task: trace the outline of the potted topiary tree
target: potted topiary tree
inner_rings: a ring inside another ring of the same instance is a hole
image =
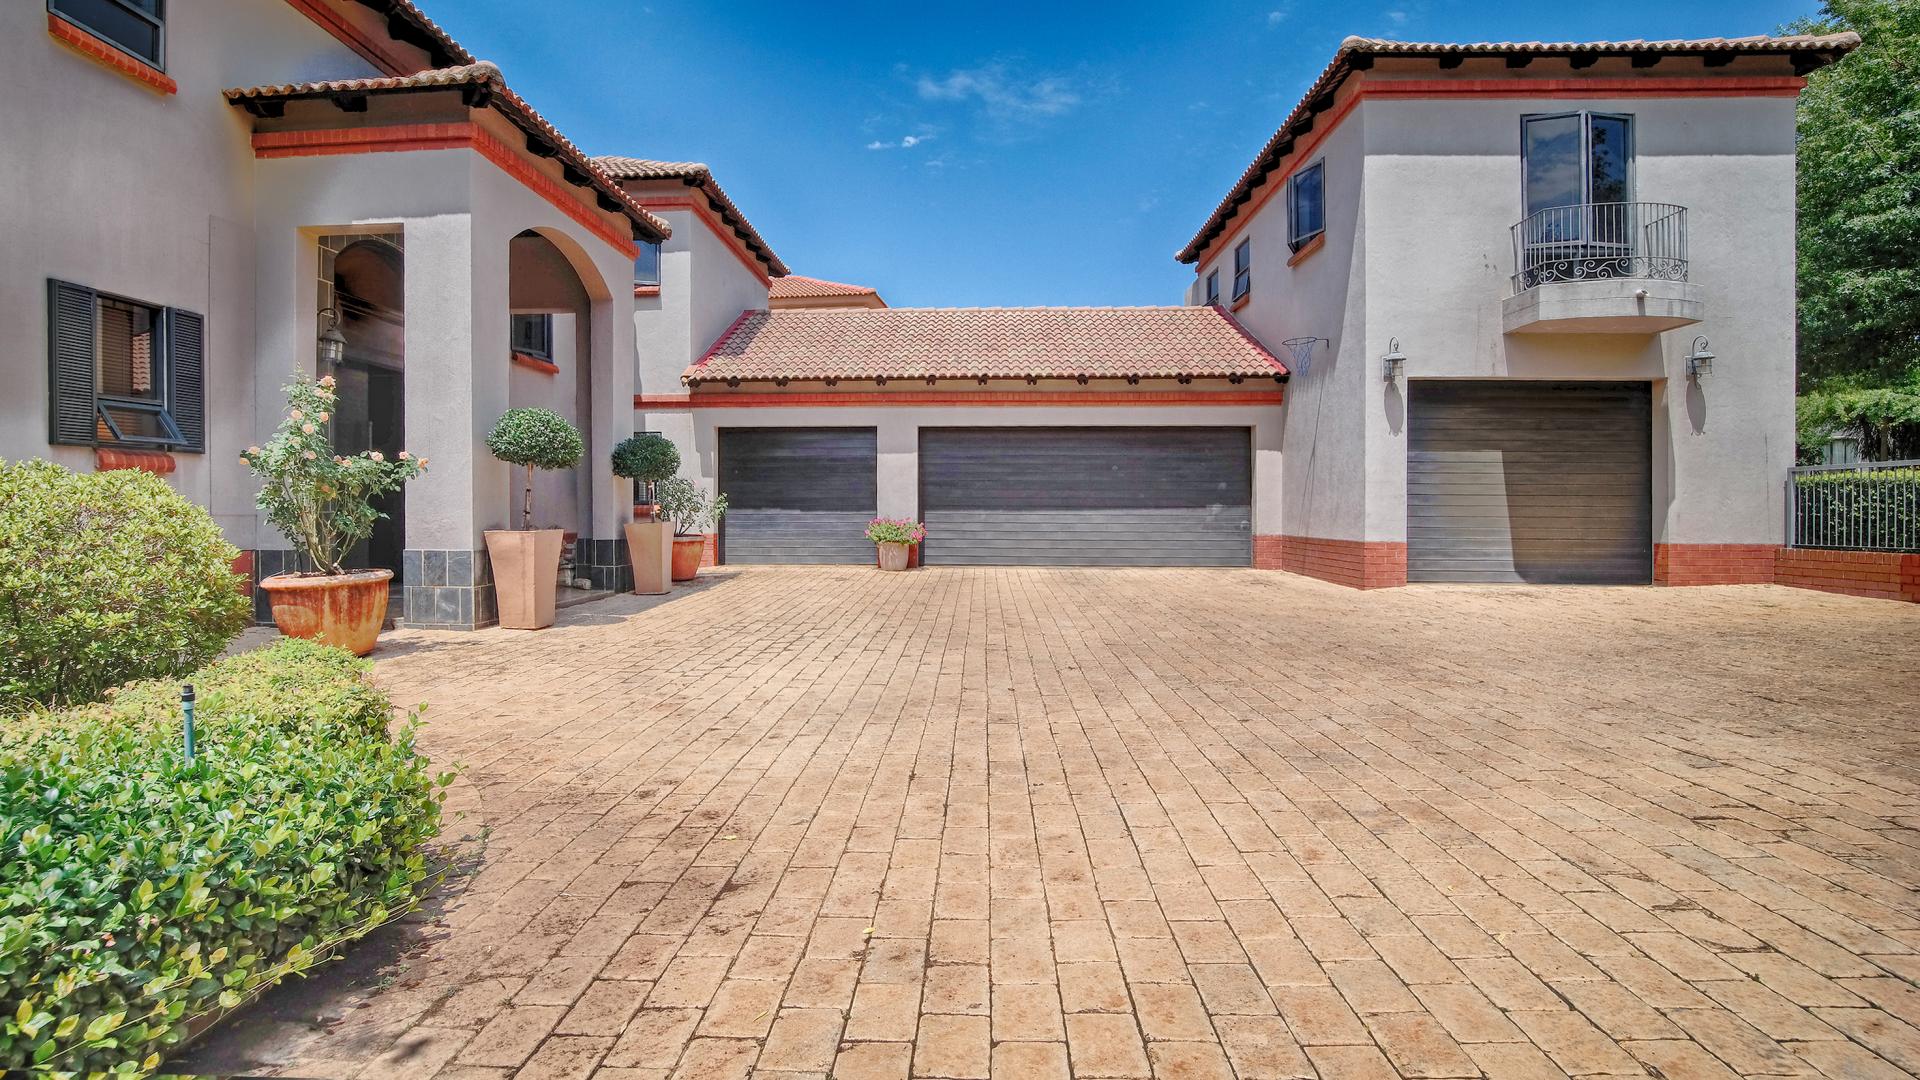
[[[255,445],[241,455],[241,461],[264,481],[256,504],[313,569],[263,578],[259,587],[268,594],[275,624],[284,635],[321,641],[364,656],[372,651],[387,614],[391,569],[347,570],[341,562],[353,547],[370,536],[377,521],[386,517],[371,504],[374,498],[397,490],[424,471],[427,461],[402,451],[390,462],[377,450],[345,457],[335,453],[326,429],[336,402],[332,375],[316,381],[302,377],[286,388],[288,413],[264,448]]]
[[[655,486],[660,513],[674,524],[674,533],[671,575],[674,582],[693,580],[697,576],[705,543],[705,533],[715,526],[727,510],[727,497],[722,493],[708,498],[691,480],[676,476],[662,481]]]
[[[676,475],[680,462],[680,454],[672,442],[657,433],[641,433],[627,438],[615,447],[612,456],[613,471],[617,475],[634,480],[638,486],[635,497],[645,506],[646,518],[627,523],[624,527],[634,578],[634,593],[644,595],[664,594],[670,590],[673,543],[673,526],[659,518],[655,494],[656,486]]]
[[[558,414],[542,408],[515,408],[503,414],[486,439],[488,449],[498,460],[525,468],[521,524],[518,530],[487,530],[484,534],[494,579],[501,627],[520,629],[540,629],[553,624],[558,570],[565,530],[533,528],[533,481],[535,469],[558,470],[575,466],[585,452],[580,432]]]

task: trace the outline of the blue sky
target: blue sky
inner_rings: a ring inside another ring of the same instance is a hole
[[[1609,4],[1558,4],[1524,0],[1201,3],[696,3],[667,0],[427,0],[426,9],[474,54],[500,64],[511,84],[588,153],[703,161],[794,272],[877,286],[894,306],[1177,303],[1192,271],[1171,260],[1348,34],[1427,40],[1660,38],[1763,33],[1813,10],[1816,0],[1617,0]]]

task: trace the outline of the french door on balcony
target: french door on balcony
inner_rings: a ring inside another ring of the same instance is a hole
[[[1526,265],[1557,263],[1584,264],[1591,276],[1608,276],[1609,263],[1632,258],[1638,225],[1632,209],[1632,125],[1630,116],[1584,111],[1523,116],[1523,183],[1527,215],[1520,238]]]

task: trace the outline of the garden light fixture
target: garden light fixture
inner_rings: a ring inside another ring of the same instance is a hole
[[[347,342],[345,337],[338,328],[338,312],[332,306],[318,311],[318,316],[325,319],[325,325],[318,336],[318,357],[323,367],[329,368],[343,362]]]
[[[1388,351],[1382,358],[1383,378],[1386,383],[1393,383],[1404,374],[1404,367],[1407,359],[1400,349],[1397,338],[1390,338]]]

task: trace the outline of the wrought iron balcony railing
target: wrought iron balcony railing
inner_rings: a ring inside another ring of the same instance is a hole
[[[1627,202],[1578,204],[1541,209],[1512,227],[1515,261],[1514,286],[1517,293],[1548,283],[1612,279],[1653,279],[1686,282],[1688,275],[1686,208],[1665,203]]]

